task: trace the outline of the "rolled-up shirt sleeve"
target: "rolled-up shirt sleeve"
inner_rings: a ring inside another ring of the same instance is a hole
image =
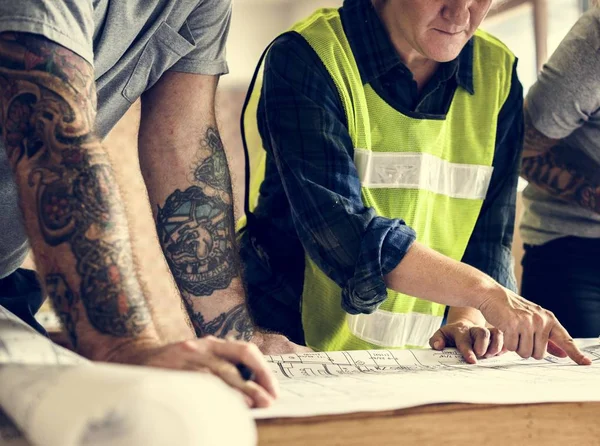
[[[377,215],[373,209],[364,206],[361,196],[361,186],[353,159],[353,144],[346,125],[346,117],[336,89],[325,68],[306,42],[296,34],[288,34],[273,44],[266,59],[260,110],[265,118],[261,133],[266,150],[271,152],[277,166],[290,207],[292,219],[299,238],[308,255],[325,274],[342,288],[342,308],[352,314],[373,312],[388,296],[383,277],[398,265],[415,239],[415,232],[401,220],[385,218]]]

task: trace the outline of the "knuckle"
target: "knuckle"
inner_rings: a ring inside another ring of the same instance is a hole
[[[440,332],[448,334],[464,333],[468,333],[470,328],[470,326],[465,323],[461,321],[457,321],[459,322],[454,322],[444,326],[440,329]]]
[[[180,344],[180,348],[187,351],[191,351],[199,354],[203,354],[207,352],[208,346],[204,339],[196,339],[194,340],[186,341]]]
[[[250,358],[252,358],[259,354],[260,352],[258,348],[255,344],[249,343],[245,343],[240,346],[240,354],[243,359]]]
[[[455,328],[461,331],[468,330],[469,327],[465,323],[461,321],[462,322],[459,322],[455,323]]]
[[[539,326],[541,326],[545,324],[546,320],[542,313],[534,313],[532,316],[532,320],[534,325]]]
[[[487,328],[483,327],[475,327],[474,330],[476,335],[482,337],[487,338],[490,336],[490,332]]]

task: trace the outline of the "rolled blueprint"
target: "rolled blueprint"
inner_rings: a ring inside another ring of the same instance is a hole
[[[102,363],[92,363],[39,335],[6,310],[0,307],[0,406],[22,432],[32,446],[119,446],[152,445],[207,446],[228,444],[243,445],[256,445],[256,428],[242,397],[217,378],[209,374],[173,371]]]

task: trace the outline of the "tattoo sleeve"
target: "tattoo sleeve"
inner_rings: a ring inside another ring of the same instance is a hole
[[[553,196],[568,202],[575,203],[587,209],[600,213],[600,168],[595,161],[579,150],[567,147],[562,141],[549,138],[537,130],[526,112],[525,117],[525,138],[521,174],[525,179]]]
[[[157,232],[167,261],[182,294],[197,335],[211,334],[222,337],[233,336],[239,339],[250,340],[253,334],[253,324],[243,303],[228,307],[208,322],[199,307],[197,299],[217,298],[218,291],[228,289],[234,280],[240,281],[238,259],[235,241],[232,188],[228,165],[222,142],[216,127],[209,126],[202,136],[196,162],[188,176],[189,187],[184,190],[177,189],[169,195],[162,206],[158,206],[157,217]]]
[[[114,338],[137,338],[152,331],[150,313],[138,283],[132,263],[132,256],[126,219],[111,167],[99,139],[94,133],[96,92],[92,67],[74,53],[42,37],[29,34],[0,34],[0,122],[3,140],[16,180],[27,230],[45,288],[53,302],[73,343],[89,354],[97,343],[109,349],[107,342],[114,347]]]
[[[548,138],[536,129],[529,114],[527,103],[524,104],[524,125],[525,129],[523,153],[524,158],[532,157],[542,155],[558,143],[558,140]]]

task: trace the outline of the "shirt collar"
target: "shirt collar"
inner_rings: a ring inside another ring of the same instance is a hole
[[[345,0],[340,10],[345,32],[353,52],[363,83],[367,84],[398,66],[406,68],[399,57],[391,41],[383,24],[379,18],[370,0]],[[456,59],[442,65],[443,70],[442,77],[447,80],[454,76],[458,85],[466,90],[471,94],[474,94],[473,83],[473,39],[470,39]]]

